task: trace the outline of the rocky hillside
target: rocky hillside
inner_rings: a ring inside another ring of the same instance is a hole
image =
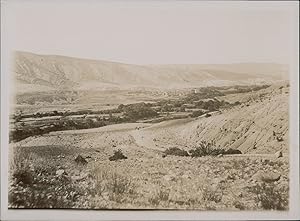
[[[215,86],[220,85],[241,84],[250,82],[263,83],[282,79],[282,76],[286,76],[287,67],[276,64],[242,64],[220,65],[132,65],[113,62],[82,59],[52,55],[41,55],[25,52],[15,52],[15,72],[18,84],[18,88],[19,92],[27,92],[33,90],[44,91],[62,89],[73,89],[78,90],[91,89],[120,88],[142,87],[165,88],[171,88],[194,87],[213,85]]]
[[[207,140],[213,140],[222,147],[237,149],[241,150],[244,153],[273,153],[279,150],[286,152],[288,152],[288,139],[289,135],[288,131],[289,125],[288,113],[289,109],[289,102],[288,87],[273,87],[264,92],[260,92],[251,97],[243,104],[236,107],[232,110],[227,111],[223,114],[202,120],[198,123],[194,123],[190,131],[185,131],[190,135],[189,139],[194,140],[202,139]]]
[[[200,117],[196,120],[190,120],[188,119],[163,122],[155,126],[146,128],[141,136],[148,141],[147,146],[167,148],[176,146],[182,148],[189,149],[195,147],[203,140],[209,142],[214,141],[217,147],[228,149],[231,148],[238,149],[244,153],[274,153],[279,150],[288,153],[288,134],[289,121],[288,117],[289,97],[289,89],[288,85],[281,86],[276,85],[260,91],[244,94],[239,94],[222,98],[232,101],[241,101],[241,104],[233,108],[214,113],[211,117]]]

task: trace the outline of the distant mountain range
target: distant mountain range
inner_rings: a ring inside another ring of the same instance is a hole
[[[36,91],[59,90],[69,89],[74,90],[97,90],[131,88],[159,88],[161,89],[198,87],[205,86],[217,86],[239,84],[260,83],[264,83],[281,80],[286,80],[288,77],[288,69],[287,65],[268,63],[249,63],[208,65],[196,64],[179,64],[157,65],[137,65],[97,60],[92,60],[53,55],[40,55],[27,52],[16,51],[15,54],[15,71],[18,87],[18,92]]]

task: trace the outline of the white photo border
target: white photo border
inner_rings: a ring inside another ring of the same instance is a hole
[[[169,4],[190,4],[192,8],[192,4],[214,5],[217,7],[225,7],[229,6],[236,7],[271,7],[283,9],[290,11],[293,30],[291,30],[291,40],[295,48],[291,51],[290,74],[290,100],[289,119],[290,126],[289,130],[290,134],[290,205],[288,212],[270,211],[259,212],[257,211],[230,211],[226,212],[222,211],[184,211],[153,210],[149,211],[143,210],[124,211],[120,210],[105,211],[95,210],[81,210],[73,209],[63,210],[47,209],[49,210],[33,209],[8,209],[8,151],[9,99],[11,91],[10,66],[11,68],[11,50],[13,43],[13,32],[11,26],[13,22],[13,15],[9,8],[10,4],[19,4],[24,1],[10,0],[1,1],[1,215],[0,220],[103,220],[241,220],[245,219],[250,220],[272,220],[281,220],[300,219],[299,166],[299,2],[270,1],[262,2],[257,1],[227,2],[179,1],[142,1],[142,3]],[[101,1],[107,4],[113,4],[119,1]],[[125,3],[136,4],[141,2],[132,0]],[[58,4],[62,1],[52,1]],[[91,5],[96,1],[90,0]],[[35,1],[25,1],[32,3]]]

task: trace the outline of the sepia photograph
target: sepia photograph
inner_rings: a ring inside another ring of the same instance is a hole
[[[299,114],[297,94],[298,86],[298,2],[262,2],[247,2],[163,1],[23,1],[1,1],[1,38],[4,43],[1,52],[1,160],[1,193],[1,204],[8,212],[37,211],[62,209],[75,212],[102,211],[160,211],[235,212],[275,212],[286,215],[290,212],[299,215],[299,209],[295,209],[299,187],[299,163],[298,118]]]

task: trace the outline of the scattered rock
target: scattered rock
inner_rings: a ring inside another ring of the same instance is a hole
[[[79,155],[75,158],[75,162],[79,164],[83,164],[84,165],[88,163],[81,155]]]
[[[236,178],[230,174],[228,174],[226,178],[228,180],[234,180]]]
[[[188,174],[184,174],[182,177],[182,178],[187,179],[191,179],[191,178]]]
[[[270,160],[268,159],[263,159],[263,163],[266,164],[270,163]]]
[[[67,173],[62,169],[60,169],[56,171],[56,175],[59,176],[61,176]]]
[[[275,153],[275,157],[278,158],[283,157],[282,151],[278,151]]]
[[[74,181],[78,181],[83,180],[90,176],[91,175],[87,173],[83,173],[85,174],[71,176],[71,179]]]
[[[269,183],[274,182],[279,180],[281,176],[279,173],[272,172],[268,172],[258,171],[257,173],[253,175],[252,179],[260,182],[265,182]]]
[[[174,181],[175,179],[175,177],[171,175],[166,175],[162,177],[167,181]]]

